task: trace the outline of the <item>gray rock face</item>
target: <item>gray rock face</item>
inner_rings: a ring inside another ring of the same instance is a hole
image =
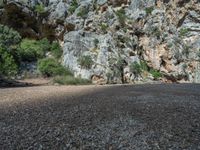
[[[83,78],[93,78],[91,77],[95,75],[98,76],[106,77],[106,71],[109,67],[109,62],[108,62],[110,55],[111,52],[109,52],[110,45],[108,44],[112,44],[113,41],[111,36],[107,35],[98,35],[94,33],[90,32],[78,31],[73,31],[66,34],[64,40],[64,63],[65,65],[73,70],[75,74],[75,76],[80,76]],[[91,56],[94,63],[90,69],[86,69],[82,68],[78,62],[78,59],[82,56]]]

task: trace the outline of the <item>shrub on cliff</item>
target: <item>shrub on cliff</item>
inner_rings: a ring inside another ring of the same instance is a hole
[[[156,80],[161,77],[162,77],[161,71],[160,73],[158,70],[152,69],[151,68],[150,72],[154,78]]]
[[[46,77],[50,77],[58,75],[71,75],[71,76],[73,75],[71,71],[67,68],[66,68],[59,63],[53,58],[45,58],[38,61],[38,69],[41,73],[42,75]]]
[[[142,69],[140,64],[136,62],[134,62],[130,64],[130,72],[131,72],[136,76],[140,75],[142,71]]]
[[[20,44],[19,53],[22,61],[35,61],[40,58],[43,58],[44,57],[46,52],[50,49],[50,44],[48,40],[47,39],[43,39],[39,41],[28,39],[23,39],[21,43]]]
[[[35,6],[35,12],[36,12],[40,14],[47,12],[45,10],[45,8],[43,4],[39,4]]]
[[[121,25],[124,25],[127,17],[126,14],[125,10],[123,9],[121,9],[117,11],[116,14]]]
[[[85,69],[91,69],[92,66],[94,62],[93,61],[91,56],[87,55],[85,56],[83,56],[79,57],[78,62],[81,67]]]
[[[61,47],[58,42],[54,41],[51,45],[51,52],[54,57],[58,59],[61,58],[63,52]]]
[[[70,6],[68,10],[72,15],[77,8],[78,8],[78,4],[77,0],[72,0]]]

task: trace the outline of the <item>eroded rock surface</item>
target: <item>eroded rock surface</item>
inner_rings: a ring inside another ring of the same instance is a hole
[[[38,38],[47,37],[52,40],[59,39],[62,44],[64,53],[63,56],[63,64],[69,67],[74,71],[75,75],[90,79],[94,76],[98,76],[106,81],[111,80],[112,83],[120,83],[125,76],[130,79],[126,81],[131,81],[135,76],[128,70],[131,63],[136,62],[140,63],[141,60],[146,62],[149,68],[155,69],[163,74],[163,81],[190,82],[200,82],[199,62],[200,58],[200,4],[199,0],[184,1],[180,0],[152,0],[148,1],[140,0],[125,0],[121,1],[103,0],[99,0],[95,1],[91,0],[72,0],[66,1],[48,0],[44,1],[36,0],[22,1],[12,0],[8,0],[0,3],[1,8],[0,13],[1,18],[0,22],[15,28],[25,37],[31,37]],[[81,55],[90,55],[94,63],[91,68],[87,69],[82,68],[77,61]],[[151,75],[147,72],[145,76],[138,77],[138,80],[146,80],[151,79]],[[119,59],[124,62],[121,71],[118,63]],[[123,75],[117,72],[122,71]],[[40,6],[40,11],[36,8]]]

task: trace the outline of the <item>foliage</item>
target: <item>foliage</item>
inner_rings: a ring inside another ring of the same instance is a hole
[[[95,48],[96,47],[97,47],[99,43],[99,40],[98,39],[94,39]]]
[[[158,38],[159,39],[161,35],[161,32],[159,28],[157,27],[153,27],[151,30],[151,34],[152,34]]]
[[[0,48],[0,75],[6,76],[8,77],[16,75],[18,71],[18,67],[13,57],[5,48],[1,47]]]
[[[45,8],[43,4],[39,4],[35,6],[35,12],[39,13],[40,14],[45,13]]]
[[[124,25],[125,23],[126,18],[126,14],[124,9],[121,9],[117,11],[116,14],[118,18],[121,25]]]
[[[131,72],[136,75],[137,75],[141,74],[142,70],[140,64],[136,62],[134,62],[130,64],[130,72]]]
[[[190,31],[186,28],[181,28],[179,32],[180,36],[184,36],[188,34],[187,33]]]
[[[158,70],[152,69],[151,68],[150,72],[155,79],[157,79],[161,77],[162,77],[162,75]]]
[[[72,15],[78,7],[78,5],[77,0],[72,0],[72,1],[68,10]]]
[[[54,57],[58,59],[61,57],[63,52],[61,47],[58,42],[54,41],[51,46],[51,51]]]
[[[46,52],[50,49],[50,44],[48,40],[47,39],[43,39],[40,41],[33,40],[29,39],[23,39],[21,43],[20,44],[19,54],[20,54],[22,62],[23,61],[34,61],[38,59],[38,58],[42,58],[44,57]]]
[[[198,52],[197,51],[197,55],[200,59],[200,48]]]
[[[148,71],[148,66],[146,62],[144,61],[140,61],[140,66],[143,71]]]
[[[11,48],[20,43],[21,39],[21,37],[19,33],[11,28],[8,27],[3,25],[0,25],[0,42],[1,46],[3,46],[10,49]]]
[[[77,14],[77,16],[84,18],[86,17],[88,13],[88,9],[84,7],[82,8],[81,8]]]
[[[39,46],[44,50],[42,51],[46,51],[45,52],[49,50],[51,47],[49,40],[46,38],[44,38],[38,41],[37,42]]]
[[[106,23],[102,23],[101,22],[100,27],[103,32],[106,32],[108,28],[108,25]]]
[[[63,85],[84,85],[91,84],[91,81],[86,79],[78,78],[76,78],[72,76],[58,76],[54,78],[54,83],[57,83]]]
[[[87,55],[85,56],[83,56],[79,57],[78,62],[81,67],[87,69],[91,69],[92,66],[94,62],[93,61],[91,56]]]
[[[152,7],[154,6],[145,8],[145,11],[147,15],[151,15],[152,11],[153,13],[154,7]]]
[[[191,47],[187,45],[184,44],[183,47],[183,54],[187,55],[185,56],[188,57],[190,52]]]
[[[38,61],[38,69],[41,73],[42,75],[46,77],[50,77],[58,75],[73,75],[70,70],[66,68],[57,62],[55,59],[51,58],[45,58]]]
[[[0,74],[4,76],[9,76],[7,77],[14,76],[18,71],[18,64],[19,58],[17,49],[19,44],[21,40],[21,37],[17,31],[13,30],[13,29],[3,25],[0,25]]]

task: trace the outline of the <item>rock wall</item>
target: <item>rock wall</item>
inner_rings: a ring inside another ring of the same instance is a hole
[[[76,76],[80,76],[84,78],[90,78],[98,82],[106,83],[108,81],[113,83],[128,82],[132,81],[135,77],[130,71],[129,67],[131,63],[145,61],[149,67],[157,70],[163,74],[162,81],[189,82],[195,82],[200,83],[200,73],[199,69],[200,63],[200,0],[148,0],[121,0],[117,1],[109,0],[71,0],[67,1],[51,0],[42,1],[38,0],[8,0],[0,3],[1,8],[0,13],[1,17],[0,22],[8,25],[18,30],[22,35],[36,38],[47,37],[50,39],[59,39],[63,47],[63,64],[73,70]],[[92,57],[93,63],[91,67],[86,69],[79,65],[78,60],[82,55],[88,55]],[[146,72],[136,78],[139,80],[148,81],[153,79],[150,73]],[[36,11],[37,6],[42,6],[44,10],[41,12]],[[119,66],[119,59],[123,62]],[[119,73],[120,70],[124,73]]]

